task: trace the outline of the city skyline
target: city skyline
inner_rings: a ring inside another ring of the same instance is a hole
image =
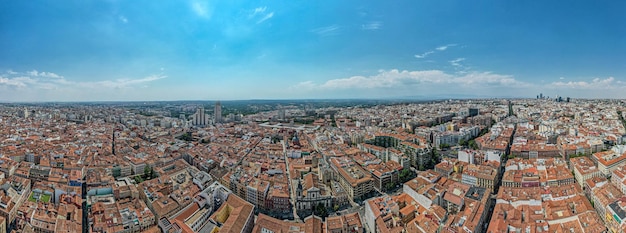
[[[246,2],[184,1],[168,3],[160,2],[51,2],[29,2],[6,2],[0,13],[0,101],[116,101],[284,99],[446,97],[518,97],[533,98],[541,92],[545,96],[569,96],[573,98],[626,98],[626,68],[621,63],[626,60],[626,29],[620,25],[626,18],[620,11],[626,4],[618,0],[594,4],[582,1],[562,2],[465,2],[461,1],[376,3],[319,1],[311,2]]]

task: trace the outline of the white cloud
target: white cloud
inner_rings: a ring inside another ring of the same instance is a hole
[[[532,86],[532,84],[517,80],[513,76],[505,75],[495,74],[491,72],[468,72],[467,74],[454,78],[453,83],[465,85],[491,86],[499,86],[511,88],[522,87],[528,87]]]
[[[326,36],[337,35],[339,32],[341,28],[340,26],[336,25],[333,25],[329,26],[312,29],[311,32],[315,33],[321,36]]]
[[[429,55],[434,53],[434,51],[427,51],[427,52],[420,54],[413,55],[415,56],[415,57],[419,59],[427,57]]]
[[[320,81],[306,81],[294,84],[287,90],[295,95],[318,99],[321,95],[325,98],[392,98],[396,97],[431,98],[533,98],[539,93],[548,93],[565,97],[599,99],[605,98],[614,99],[626,99],[626,80],[612,77],[598,78],[590,78],[569,82],[542,82],[541,80],[525,81],[510,75],[506,75],[489,72],[472,71],[460,72],[449,72],[437,70],[410,71],[384,70],[370,76],[357,76]]]
[[[436,48],[436,50],[440,51],[444,51],[451,47],[457,46],[457,44],[446,44],[448,45],[444,45]]]
[[[363,24],[361,28],[364,30],[376,30],[380,29],[383,25],[382,22],[374,21],[376,22],[372,22],[365,24]]]
[[[38,76],[38,71],[36,70],[32,70],[34,71],[28,71],[27,74],[30,75],[34,76]]]
[[[599,78],[577,81],[558,81],[550,83],[532,83],[520,80],[511,75],[498,74],[493,72],[477,71],[467,69],[462,72],[449,72],[441,70],[404,70],[393,69],[389,70],[381,70],[371,76],[354,76],[327,80],[322,82],[310,81],[304,81],[291,86],[289,90],[296,93],[315,95],[352,97],[373,97],[416,96],[420,95],[425,97],[440,96],[511,97],[528,97],[528,93],[536,93],[552,91],[562,96],[567,96],[577,98],[625,98],[626,82],[613,77]],[[461,62],[463,59],[455,59],[454,62]]]
[[[267,7],[265,6],[261,7],[259,7],[255,8],[253,12],[249,15],[249,17],[253,17],[257,15],[258,14],[264,13],[266,11]]]
[[[60,76],[54,73],[50,72],[39,72],[36,70],[31,70],[33,71],[28,71],[22,74],[22,75],[26,75],[36,77],[55,78],[62,78],[62,76]],[[14,75],[19,74],[21,73],[10,71],[6,72],[11,75]]]
[[[48,72],[42,72],[38,74],[40,75],[39,76],[43,77],[54,78],[62,78],[62,77],[54,73]]]
[[[455,59],[448,62],[453,66],[459,68],[464,66],[460,63],[466,60],[464,59],[466,58],[459,58]]]
[[[559,81],[551,83],[552,86],[558,88],[581,89],[595,90],[612,89],[622,89],[622,90],[626,89],[626,82],[617,80],[613,77],[609,77],[604,79],[599,78],[595,78],[590,81],[571,81],[567,82]]]
[[[0,86],[20,87],[26,87],[26,84],[23,82],[17,79],[13,79],[9,78],[0,77]]]
[[[211,8],[206,1],[198,0],[192,0],[190,4],[191,4],[191,8],[194,13],[201,18],[210,19],[212,14],[212,10]]]
[[[78,86],[94,88],[102,87],[111,88],[127,88],[133,86],[139,86],[139,84],[143,84],[154,81],[166,78],[166,76],[160,75],[152,75],[147,77],[139,79],[124,79],[110,80],[91,82],[80,82],[76,83]]]
[[[268,10],[269,9],[265,6],[261,6],[263,7],[258,7],[248,12],[250,12],[248,15],[248,19],[256,19],[256,23],[259,24],[267,20],[272,18],[274,16],[274,12],[270,12],[266,13]]]
[[[423,87],[437,85],[445,85],[450,88],[475,88],[499,86],[502,87],[527,87],[531,85],[520,81],[509,75],[502,75],[489,72],[469,72],[463,75],[450,74],[440,70],[432,70],[412,71],[392,69],[393,70],[381,70],[378,74],[370,76],[353,76],[348,78],[334,79],[318,84],[311,81],[302,82],[295,85],[294,88],[328,90],[351,89],[403,88],[408,88]]]
[[[267,14],[257,21],[257,24],[259,24],[273,17],[274,16],[274,12],[271,12]]]
[[[10,71],[3,75],[4,77],[0,76],[0,87],[4,86],[17,88],[34,90],[41,89],[45,89],[49,90],[54,89],[60,89],[64,88],[75,89],[91,88],[95,89],[110,88],[127,88],[166,78],[166,76],[160,75],[154,75],[137,79],[125,79],[109,80],[89,82],[84,82],[67,80],[62,76],[49,72],[38,72],[37,70],[33,70],[22,73]]]
[[[21,90],[28,89],[50,89],[54,87],[56,81],[61,79],[46,79],[46,77],[40,76],[15,76],[13,77],[0,77],[0,87],[4,86],[17,88]]]
[[[437,51],[444,51],[451,47],[456,46],[458,45],[456,44],[449,44],[441,46],[440,46],[436,48],[433,50],[428,51],[421,54],[418,54],[414,55],[416,58],[421,59],[427,57],[427,56],[432,54],[436,52]]]
[[[293,88],[298,89],[312,89],[317,88],[317,85],[312,81],[306,81],[298,83],[297,84],[293,86]]]
[[[559,81],[552,82],[538,87],[544,94],[547,91],[553,92],[558,95],[579,98],[617,98],[621,99],[626,98],[626,81],[614,78],[615,77],[597,78],[579,79],[575,81],[565,81],[565,79],[572,79],[563,77],[563,79],[559,78]]]

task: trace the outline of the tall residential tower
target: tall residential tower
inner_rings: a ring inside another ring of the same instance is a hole
[[[195,114],[192,117],[193,120],[192,121],[193,125],[199,126],[203,126],[208,124],[209,122],[208,115],[207,117],[205,113],[203,107],[201,107],[197,109]]]
[[[215,119],[215,123],[221,123],[222,121],[222,112],[220,100],[215,103],[214,115]]]

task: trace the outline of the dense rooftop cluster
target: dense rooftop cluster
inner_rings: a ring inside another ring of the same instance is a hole
[[[135,107],[108,105],[22,105],[0,106],[0,230],[19,232],[294,232],[408,232],[622,232],[626,230],[626,153],[623,115],[624,103],[617,101],[579,100],[560,102],[540,100],[475,100],[346,107],[302,108],[292,105],[248,115],[231,114],[215,116],[205,111],[203,106],[188,105],[166,110],[156,107]]]

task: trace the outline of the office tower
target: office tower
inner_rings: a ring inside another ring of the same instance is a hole
[[[220,101],[217,101],[215,104],[214,114],[215,119],[215,123],[221,123],[222,121],[222,116],[221,105]]]

